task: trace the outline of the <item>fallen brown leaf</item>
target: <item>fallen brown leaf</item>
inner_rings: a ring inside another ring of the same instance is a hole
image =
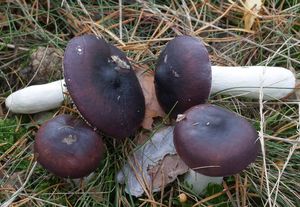
[[[257,18],[257,14],[258,14],[263,4],[261,0],[246,0],[244,3],[245,10],[244,15],[244,28],[247,30],[251,30],[252,26],[253,25],[256,18]]]
[[[178,175],[181,175],[187,172],[189,168],[188,167],[179,157],[176,153],[175,155],[167,155],[157,165],[153,166],[149,169],[148,170],[148,174],[152,176],[152,187],[155,189],[162,189],[168,184],[172,182],[176,179]]]
[[[154,74],[148,71],[151,71],[146,68],[141,66],[136,66],[139,68],[136,70],[136,74],[138,78],[144,94],[145,98],[145,103],[146,107],[144,121],[143,119],[142,127],[146,129],[152,129],[153,118],[158,117],[163,117],[165,114],[161,107],[160,106],[156,97],[154,82]]]
[[[172,164],[167,164],[160,162],[168,155],[172,155],[177,154],[173,142],[173,134],[174,126],[169,126],[158,129],[152,136],[151,134],[148,141],[143,145],[138,147],[131,156],[129,156],[128,160],[117,174],[117,181],[122,184],[125,184],[125,191],[133,196],[138,197],[142,196],[145,191],[148,193],[148,189],[153,192],[157,192],[161,190],[161,188],[153,188],[153,180],[158,173],[165,172],[162,176],[158,177],[156,182],[163,181],[166,185],[171,177],[178,176],[175,174],[177,171],[177,167],[180,166],[177,162],[172,162]],[[166,176],[170,178],[162,180],[160,180]],[[167,166],[165,171],[162,165]],[[159,185],[164,187],[164,184]],[[169,168],[172,171],[168,171]]]

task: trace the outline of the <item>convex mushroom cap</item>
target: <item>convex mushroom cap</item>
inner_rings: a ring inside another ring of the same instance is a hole
[[[178,36],[169,42],[160,55],[156,66],[155,75],[155,87],[158,100],[165,112],[169,113],[172,109],[171,116],[176,118],[176,115],[182,113],[191,107],[196,105],[205,103],[209,96],[211,88],[211,67],[208,52],[203,43],[196,38],[189,36]]]
[[[83,35],[72,39],[68,44],[64,56],[64,74],[67,88],[71,97],[79,112],[88,123],[94,127],[115,138],[123,138],[132,135],[140,125],[143,119],[145,111],[145,102],[143,92],[136,76],[131,66],[124,53],[114,46],[107,43],[102,39],[94,35]]]
[[[70,178],[80,178],[88,175],[98,167],[103,156],[105,149],[102,139],[98,134],[83,121],[69,115],[58,115],[58,116],[44,123],[39,129],[36,135],[34,147],[34,151],[38,162],[46,169],[59,177]]]
[[[178,154],[188,166],[195,171],[208,176],[229,176],[240,172],[246,168],[251,162],[255,161],[260,149],[260,145],[257,132],[254,128],[248,121],[236,114],[220,107],[209,104],[204,104],[195,106],[186,111],[183,119],[176,124],[174,131],[174,144]]]

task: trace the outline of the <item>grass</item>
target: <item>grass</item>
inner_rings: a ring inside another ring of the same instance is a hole
[[[242,115],[252,122],[262,137],[264,153],[242,173],[224,179],[222,186],[209,186],[205,195],[197,195],[179,179],[165,188],[164,193],[154,193],[137,199],[126,194],[123,186],[115,182],[115,174],[125,161],[126,155],[134,147],[133,142],[127,140],[121,145],[116,145],[112,140],[107,140],[108,151],[101,165],[89,180],[75,181],[58,178],[44,170],[41,166],[35,164],[32,148],[35,134],[39,126],[35,115],[18,115],[7,112],[4,106],[5,99],[10,93],[27,85],[28,81],[21,78],[20,74],[23,68],[28,67],[30,55],[40,46],[55,48],[62,53],[69,39],[77,35],[88,33],[98,34],[127,53],[133,63],[146,65],[153,70],[159,53],[166,43],[176,35],[189,34],[200,37],[206,42],[213,65],[258,65],[281,66],[291,69],[298,77],[300,65],[300,5],[298,0],[265,0],[261,16],[255,23],[252,31],[244,31],[243,26],[243,8],[239,2],[232,5],[226,1],[185,1],[179,0],[155,1],[139,1],[135,4],[123,5],[122,10],[116,1],[101,0],[89,1],[35,1],[18,1],[0,1],[0,54],[0,204],[11,199],[11,206],[194,206],[300,206],[300,181],[299,114],[300,108],[298,94],[283,100],[264,102],[233,97],[227,97],[218,95],[212,96],[210,102],[225,107]],[[65,106],[50,113],[74,113],[66,102]],[[180,193],[185,193],[188,197],[187,203],[180,203],[177,197]],[[122,11],[122,18],[118,15]],[[184,2],[187,6],[181,6]]]

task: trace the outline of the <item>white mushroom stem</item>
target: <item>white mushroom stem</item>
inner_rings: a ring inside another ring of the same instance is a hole
[[[189,170],[184,176],[184,181],[188,186],[192,188],[193,192],[194,192],[197,194],[203,194],[209,183],[217,184],[221,184],[223,180],[223,177],[212,177],[208,176],[198,173],[191,169],[189,169]]]
[[[212,86],[211,93],[213,94],[217,93],[229,95],[249,97],[258,99],[261,93],[263,93],[263,100],[273,100],[280,99],[285,97],[294,90],[296,82],[295,76],[291,71],[281,67],[252,66],[248,67],[232,67],[212,66]]]
[[[279,67],[254,66],[244,67],[234,67],[212,66],[212,85],[211,94],[223,94],[227,95],[242,96],[252,98],[259,98],[261,91],[263,94],[263,100],[273,100],[280,99],[285,97],[294,90],[296,81],[293,73],[285,68]],[[64,93],[66,90],[63,79],[52,83],[32,86],[22,89],[11,94],[6,101],[6,105],[12,112],[17,113],[31,114],[56,108],[60,106],[64,99],[63,91]]]
[[[50,110],[61,106],[64,100],[64,94],[67,90],[65,86],[64,80],[60,80],[46,84],[30,86],[26,88],[17,91],[8,96],[5,102],[7,108],[11,111],[15,113],[31,114],[39,112],[44,111]]]

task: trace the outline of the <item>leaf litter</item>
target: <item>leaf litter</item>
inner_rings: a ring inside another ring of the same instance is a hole
[[[177,176],[185,173],[188,171],[188,167],[184,164],[176,153],[175,147],[173,143],[173,133],[174,127],[170,125],[169,127],[165,127],[159,130],[153,135],[149,141],[136,150],[123,167],[117,174],[117,181],[120,183],[125,184],[125,191],[130,194],[136,197],[142,196],[145,191],[157,192],[164,188],[167,185],[175,180]]]
[[[139,66],[137,70],[136,69],[136,74],[137,76],[143,91],[145,99],[145,103],[146,107],[145,112],[145,116],[142,125],[143,128],[148,129],[152,129],[153,118],[158,117],[164,117],[165,115],[164,111],[163,111],[158,102],[155,91],[154,80],[154,75],[152,71],[150,70],[145,66]]]

